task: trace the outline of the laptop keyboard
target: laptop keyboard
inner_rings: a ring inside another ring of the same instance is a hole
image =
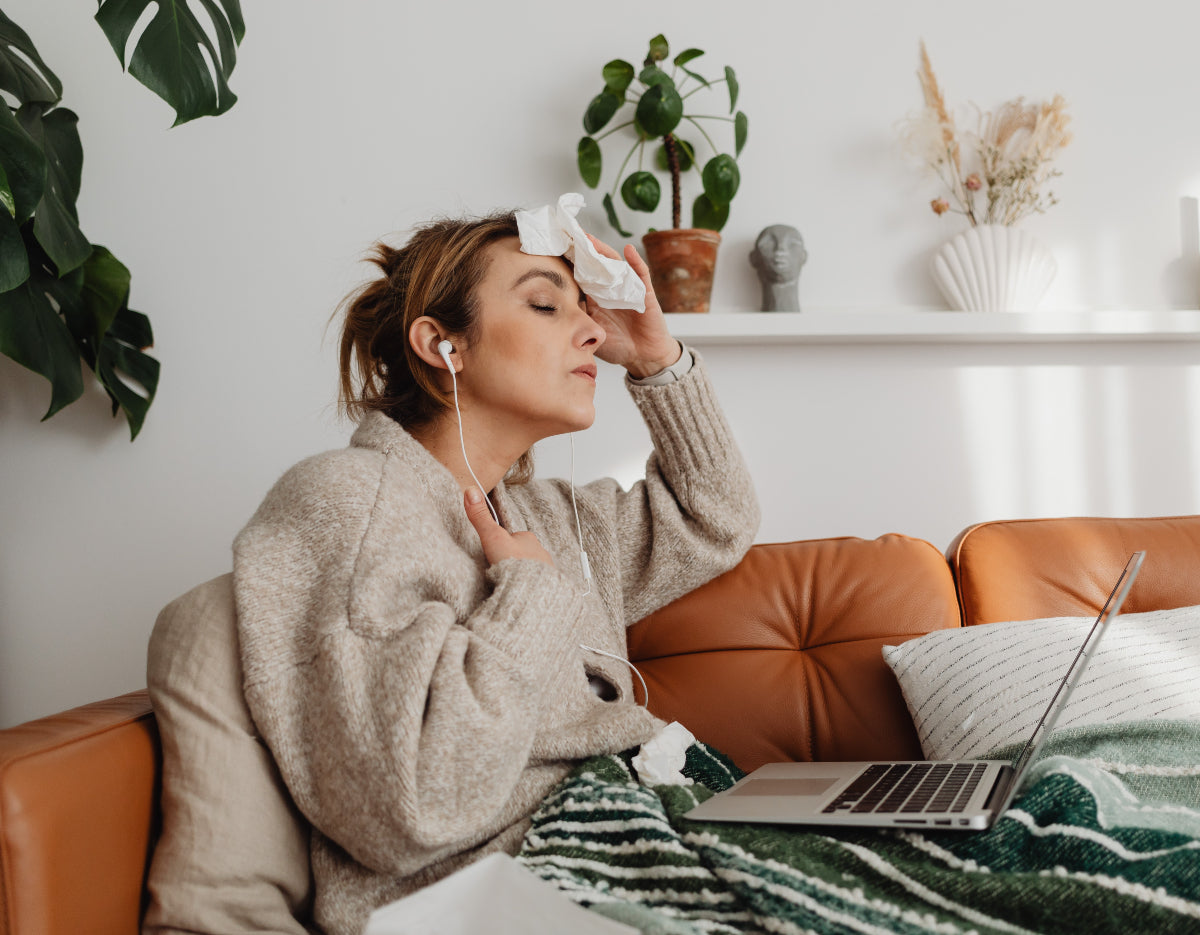
[[[868,767],[841,793],[823,809],[823,813],[846,811],[853,813],[911,813],[932,812],[951,813],[962,812],[979,783],[986,768],[983,763],[918,763],[914,764],[874,764]]]

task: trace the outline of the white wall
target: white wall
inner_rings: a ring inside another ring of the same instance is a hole
[[[1200,7],[1182,0],[1101,7],[1043,0],[808,3],[624,0],[599,6],[543,2],[411,4],[371,0],[336,5],[266,0],[245,3],[248,32],[232,84],[242,99],[229,114],[171,130],[169,109],[120,71],[86,4],[21,0],[5,4],[65,83],[65,103],[79,113],[86,159],[80,210],[85,232],[117,253],[134,271],[132,305],[152,316],[164,380],[142,436],[133,445],[98,390],[43,425],[46,383],[0,358],[0,726],[142,685],[145,641],[157,610],[176,593],[229,568],[229,542],[273,480],[300,456],[343,443],[349,430],[334,413],[335,357],[327,320],[364,271],[358,260],[372,240],[438,214],[540,204],[579,186],[573,163],[581,113],[610,57],[638,58],[652,33],[708,50],[712,73],[728,62],[737,69],[752,127],[715,290],[717,308],[754,307],[758,288],[745,257],[759,228],[779,221],[800,227],[810,248],[800,290],[805,308],[878,310],[942,305],[925,271],[930,251],[958,228],[925,207],[937,191],[896,152],[895,122],[918,104],[917,42],[924,37],[949,100],[992,106],[1019,93],[1036,100],[1060,91],[1069,98],[1077,138],[1061,159],[1060,205],[1027,225],[1053,249],[1061,266],[1046,308],[1200,308],[1195,198],[1200,195],[1200,124],[1194,119]],[[1081,513],[1127,515],[1200,512],[1200,342],[1177,345],[800,346],[711,349],[706,353],[767,507],[760,540],[903,531],[943,546],[968,522],[1001,517]],[[610,369],[596,428],[577,439],[578,480],[609,473],[628,479],[646,453],[646,438]],[[566,441],[550,440],[540,454],[546,471],[566,471]]]

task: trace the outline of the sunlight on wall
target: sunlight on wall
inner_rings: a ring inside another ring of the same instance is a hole
[[[959,371],[966,462],[969,468],[973,511],[979,516],[1038,516],[1098,512],[1131,512],[1134,508],[1128,376],[1124,367],[1043,366],[1039,367],[967,367]]]

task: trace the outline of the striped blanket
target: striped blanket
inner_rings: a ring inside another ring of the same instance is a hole
[[[697,935],[701,933],[1010,933],[1200,933],[1200,722],[1179,721],[1074,729],[1054,734],[1007,813],[988,832],[930,832],[814,829],[692,822],[681,816],[695,804],[741,776],[734,764],[701,744],[692,745],[685,772],[694,785],[645,787],[639,783],[628,754],[586,760],[547,800],[536,815],[517,860],[579,903],[651,935]]]

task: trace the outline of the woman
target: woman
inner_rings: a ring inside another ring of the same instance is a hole
[[[472,221],[441,221],[422,228],[400,251],[380,245],[373,259],[382,274],[347,306],[340,356],[344,404],[362,419],[349,448],[307,459],[283,476],[234,544],[234,580],[247,702],[298,807],[311,823],[317,923],[331,935],[359,933],[370,911],[495,850],[516,852],[532,812],[577,760],[634,747],[653,737],[663,723],[635,703],[626,656],[624,627],[737,563],[752,540],[759,514],[748,476],[700,364],[670,336],[641,258],[628,246],[624,255],[648,289],[645,315],[600,309],[584,297],[564,259],[521,253],[513,214]],[[624,367],[655,444],[645,479],[627,492],[608,479],[577,490],[578,530],[568,483],[529,480],[529,448],[541,438],[587,428],[594,419],[595,357]],[[580,561],[579,535],[590,557],[590,583]]]

